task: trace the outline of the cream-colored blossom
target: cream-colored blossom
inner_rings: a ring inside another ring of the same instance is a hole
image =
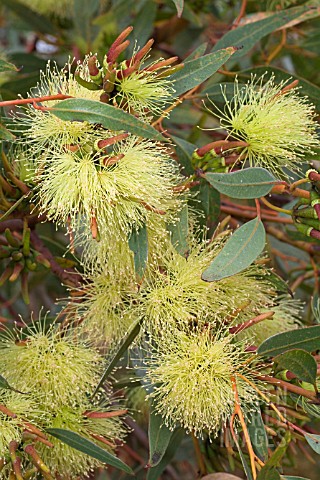
[[[18,128],[22,130],[22,137],[21,142],[30,144],[36,153],[46,159],[52,148],[55,152],[63,150],[65,146],[82,144],[88,141],[94,133],[95,129],[94,125],[87,122],[65,121],[59,118],[48,111],[36,109],[31,104],[26,107],[20,109],[14,118]],[[37,86],[31,90],[29,97],[38,97],[51,96],[59,94],[66,95],[80,99],[99,100],[101,92],[89,90],[79,84],[71,71],[73,62],[68,62],[61,71],[56,64],[49,61],[45,71],[40,73],[40,80]],[[41,101],[43,107],[53,107],[61,100]],[[85,62],[81,67],[82,75],[85,79],[89,78],[88,66]]]
[[[120,156],[116,163],[109,166],[104,164],[103,160],[106,156],[104,152],[91,150],[80,150],[76,152],[62,152],[54,156],[39,176],[39,207],[41,212],[46,212],[48,218],[58,223],[65,223],[69,218],[75,229],[78,221],[83,222],[78,216],[84,216],[84,221],[90,222],[95,219],[101,235],[108,234],[129,233],[134,225],[135,229],[145,222],[149,214],[156,212],[161,216],[166,216],[166,209],[174,206],[179,209],[179,198],[172,189],[181,180],[175,164],[168,157],[165,149],[149,140],[138,141],[137,137],[132,136],[116,145],[109,158]]]
[[[41,402],[51,406],[58,405],[71,405],[81,404],[88,393],[92,392],[98,381],[101,371],[101,363],[102,359],[95,349],[79,341],[70,334],[62,334],[54,325],[46,331],[45,327],[39,323],[26,328],[26,332],[15,331],[15,334],[8,331],[3,334],[0,339],[0,365],[1,373],[13,387],[23,392],[33,392],[40,398]]]
[[[149,396],[154,400],[154,408],[164,419],[165,424],[172,429],[178,425],[200,437],[207,433],[214,436],[233,414],[235,405],[235,395],[233,389],[233,377],[236,382],[239,396],[241,409],[245,412],[251,409],[257,400],[257,393],[241,380],[236,373],[250,375],[243,365],[247,355],[244,350],[244,344],[234,343],[232,336],[227,336],[222,332],[212,335],[206,327],[202,327],[188,333],[177,330],[169,333],[162,338],[157,347],[146,361],[147,365],[146,379],[152,384],[153,388]]]
[[[306,98],[300,95],[297,88],[285,89],[289,82],[283,82],[276,84],[273,75],[266,83],[263,75],[259,80],[253,76],[246,84],[240,84],[235,79],[234,88],[234,95],[232,99],[228,99],[224,90],[221,90],[225,100],[225,107],[221,111],[215,106],[217,113],[213,113],[220,119],[220,126],[227,131],[228,137],[247,142],[248,146],[242,149],[243,158],[246,158],[251,166],[261,166],[271,170],[277,175],[283,175],[283,168],[299,169],[306,154],[312,154],[314,148],[320,144],[316,134],[317,124],[315,120],[315,108]]]

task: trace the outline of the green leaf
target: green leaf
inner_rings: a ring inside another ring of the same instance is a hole
[[[313,356],[309,353],[304,350],[296,349],[294,350],[290,350],[279,355],[274,358],[274,361],[282,368],[286,370],[290,370],[298,379],[315,385],[317,373],[317,363]]]
[[[234,438],[234,442],[236,443],[236,447],[237,447],[240,458],[245,472],[247,480],[253,480],[253,478],[251,470],[241,449],[239,444],[236,438]]]
[[[186,62],[183,69],[175,73],[169,77],[174,83],[175,95],[179,96],[189,90],[202,83],[217,71],[235,52],[235,48],[229,46],[228,48],[220,50],[190,61]]]
[[[6,379],[1,375],[0,376],[0,389],[7,389],[16,392],[16,393],[25,394],[25,393],[18,390],[10,386],[10,385]]]
[[[208,235],[213,234],[212,229],[216,227],[219,219],[220,211],[220,193],[207,182],[201,178],[199,188],[194,190],[199,192],[195,200],[199,201],[195,205],[198,210],[202,210],[205,216],[205,223],[209,230]]]
[[[185,63],[203,56],[207,48],[208,44],[209,43],[205,42],[200,45],[189,55],[183,60]]]
[[[163,140],[162,135],[153,128],[149,124],[145,123],[132,115],[112,106],[95,100],[79,99],[69,99],[59,102],[50,108],[50,112],[63,120],[72,121],[85,121],[96,124],[100,124],[106,128],[116,131],[125,130],[142,137],[158,140]]]
[[[238,47],[238,49],[234,55],[233,59],[239,58],[247,54],[254,46],[257,42],[267,35],[282,27],[291,21],[297,18],[304,13],[310,11],[311,7],[300,6],[302,7],[295,7],[275,13],[264,19],[246,24],[228,32],[216,43],[212,51],[216,51],[223,48],[228,47],[232,45]]]
[[[4,5],[12,11],[26,23],[32,30],[46,34],[52,33],[53,35],[55,32],[55,28],[48,18],[39,14],[32,9],[30,9],[18,1],[14,0],[1,0],[2,5]]]
[[[315,319],[318,324],[320,323],[320,299],[318,293],[316,293],[312,299],[311,305],[312,311],[313,314]]]
[[[318,454],[320,454],[320,435],[309,434],[305,434],[305,438],[307,442],[314,451]]]
[[[231,173],[207,173],[202,176],[221,193],[225,194],[232,198],[243,199],[249,199],[258,198],[267,195],[277,181],[270,172],[263,168],[258,167],[256,168],[249,168]]]
[[[257,480],[281,480],[281,478],[279,472],[273,467],[269,468],[267,467],[263,467],[259,474],[257,478]]]
[[[170,441],[167,449],[161,461],[154,467],[149,469],[147,475],[147,480],[158,480],[162,473],[170,462],[174,457],[176,452],[179,447],[181,442],[185,435],[184,430],[180,428],[174,431]]]
[[[178,137],[172,136],[172,139],[176,145],[175,148],[178,158],[178,162],[183,168],[183,173],[187,176],[194,174],[194,170],[191,163],[191,159],[192,155],[197,148],[196,145],[189,142]]]
[[[281,476],[281,479],[288,480],[311,480],[307,478],[306,477],[290,476]]]
[[[122,342],[109,363],[104,372],[92,396],[92,398],[95,396],[103,384],[105,380],[111,373],[118,362],[122,357],[139,333],[142,319],[138,319],[132,327],[124,338]]]
[[[182,14],[184,6],[184,0],[172,0],[176,7],[177,11],[177,16],[180,18]]]
[[[16,137],[2,124],[0,124],[0,140],[11,141],[13,141]]]
[[[265,462],[268,457],[268,440],[264,424],[262,418],[260,408],[248,413],[248,421],[247,425],[249,433],[253,448],[256,454],[261,460]]]
[[[153,408],[149,416],[149,426],[148,430],[149,444],[149,458],[147,467],[153,467],[159,464],[165,454],[172,436],[174,432],[168,428],[164,423],[164,421],[161,415],[157,414]]]
[[[202,279],[209,282],[216,281],[237,274],[249,266],[261,253],[265,245],[265,230],[261,221],[258,217],[243,225],[233,234],[208,268],[202,273]]]
[[[261,355],[271,356],[275,356],[292,349],[302,349],[310,352],[320,349],[320,325],[315,326],[306,327],[281,333],[274,335],[263,342],[258,348],[257,353]]]
[[[146,268],[148,256],[148,236],[146,224],[137,230],[133,230],[129,238],[129,249],[133,252],[134,256],[134,260],[135,272],[139,280],[141,280],[144,274]]]
[[[91,441],[85,438],[74,432],[68,430],[57,428],[50,428],[45,431],[47,432],[64,443],[79,451],[88,455],[102,462],[119,469],[131,475],[134,475],[134,473],[129,466],[116,457],[100,447]]]
[[[178,253],[183,256],[187,257],[189,249],[188,240],[187,242],[188,232],[188,207],[186,204],[178,213],[176,222],[168,225],[167,228],[171,235],[171,241]]]
[[[133,30],[129,36],[128,39],[131,43],[130,53],[132,54],[136,44],[141,49],[151,36],[152,36],[154,25],[155,18],[157,13],[157,6],[156,2],[147,1],[142,4],[140,9],[134,20],[133,25]]]
[[[1,72],[12,71],[18,71],[17,67],[11,63],[8,62],[2,59],[0,59],[0,74]]]

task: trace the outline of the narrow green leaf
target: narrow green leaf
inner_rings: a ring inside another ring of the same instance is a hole
[[[310,11],[311,7],[300,6],[302,7],[295,7],[275,13],[264,19],[246,24],[228,32],[216,43],[212,51],[216,51],[223,48],[228,47],[231,45],[235,46],[239,48],[234,55],[233,58],[239,58],[247,54],[254,46],[257,42],[267,35],[280,28],[298,17],[304,13]]]
[[[18,71],[18,68],[14,65],[13,64],[6,61],[2,59],[0,59],[0,74],[1,72],[12,71]]]
[[[143,3],[132,24],[133,30],[128,38],[131,43],[129,50],[132,55],[136,44],[141,49],[148,40],[152,36],[154,25],[155,18],[157,13],[157,3],[148,1]]]
[[[235,437],[234,440],[236,444],[241,461],[246,475],[247,480],[253,480],[253,478],[251,470],[241,449],[239,444]]]
[[[314,451],[318,454],[320,454],[320,435],[309,434],[305,434],[305,438],[307,442]]]
[[[183,429],[180,428],[174,431],[170,441],[167,449],[161,461],[154,467],[149,469],[148,471],[146,480],[158,480],[162,473],[170,462],[174,457],[176,452],[180,445],[185,434]]]
[[[30,192],[21,197],[5,212],[0,218],[0,222],[4,221],[23,201],[25,199],[29,196]]]
[[[282,368],[286,370],[290,370],[298,379],[308,383],[315,384],[317,373],[317,363],[313,356],[309,353],[304,350],[297,349],[293,350],[290,350],[279,355],[274,358],[274,361]]]
[[[184,0],[172,0],[176,7],[177,11],[177,16],[180,18],[182,14],[183,10]]]
[[[320,299],[318,293],[316,293],[312,299],[311,305],[312,309],[312,312],[317,323],[319,324],[320,322]]]
[[[248,417],[248,430],[254,451],[258,455],[261,460],[265,462],[268,457],[268,440],[264,424],[262,418],[260,408],[252,412],[249,412]]]
[[[288,476],[284,475],[286,476],[281,476],[281,479],[286,480],[311,480],[305,477],[292,476]]]
[[[39,14],[35,11],[27,7],[18,1],[14,0],[1,0],[2,5],[4,5],[12,11],[28,25],[30,26],[32,30],[46,34],[52,33],[53,35],[55,32],[55,28],[48,18]]]
[[[208,282],[220,280],[240,272],[249,266],[261,253],[265,245],[265,230],[261,221],[258,217],[243,225],[233,234],[208,268],[203,272],[202,277],[203,280]]]
[[[270,356],[275,356],[292,349],[302,349],[310,352],[320,349],[320,325],[315,326],[306,327],[281,333],[274,335],[263,342],[258,348],[257,353],[261,355]]]
[[[191,163],[191,159],[192,155],[197,148],[197,146],[185,140],[178,137],[173,136],[171,137],[175,144],[175,149],[178,157],[178,161],[180,165],[181,165],[183,169],[183,173],[187,176],[193,175],[194,171]]]
[[[0,124],[0,140],[11,141],[13,141],[16,137],[2,124]]]
[[[258,198],[267,195],[277,181],[270,172],[263,168],[258,167],[256,168],[249,168],[231,173],[207,173],[202,176],[221,193],[225,194],[232,198],[243,199],[249,199]]]
[[[118,349],[112,358],[102,376],[92,396],[92,398],[95,396],[103,384],[105,380],[110,374],[118,362],[122,357],[128,348],[137,336],[139,333],[142,320],[143,319],[139,319],[132,327],[127,334],[120,345]]]
[[[180,18],[182,14],[184,6],[184,0],[172,0],[174,3],[176,7],[177,11],[177,16]]]
[[[167,228],[171,235],[171,241],[175,248],[179,254],[185,257],[188,255],[189,247],[187,239],[188,235],[188,207],[186,204],[178,213],[178,217],[177,221],[173,224],[168,224]]]
[[[259,474],[257,478],[257,480],[281,480],[281,478],[279,472],[273,467],[269,468],[267,467],[263,467]]]
[[[213,229],[216,227],[219,220],[220,210],[220,193],[207,182],[201,178],[199,188],[194,190],[199,192],[196,199],[199,202],[195,203],[197,209],[203,211],[205,218],[205,225],[209,228],[208,235],[213,234]]]
[[[135,475],[134,474],[130,467],[116,457],[100,447],[91,441],[85,438],[74,432],[68,430],[57,428],[50,428],[45,431],[47,432],[64,443],[79,451],[88,455],[102,462],[119,469],[131,475]]]
[[[95,100],[79,99],[74,98],[61,101],[50,108],[50,112],[63,120],[72,121],[86,121],[90,123],[100,124],[107,128],[117,131],[126,130],[136,135],[146,138],[158,140],[163,140],[162,135],[153,128],[149,124],[145,123],[132,115],[112,106]]]
[[[230,47],[206,55],[196,59],[186,62],[183,69],[170,76],[170,80],[174,81],[174,85],[175,95],[180,95],[200,84],[206,80],[218,70],[230,57],[236,51],[234,47]]]
[[[189,56],[188,56],[183,60],[185,63],[203,56],[206,50],[208,45],[207,42],[200,44]]]
[[[152,409],[149,418],[149,426],[148,430],[149,444],[149,458],[147,467],[153,467],[159,464],[165,454],[172,436],[174,432],[168,428],[164,423],[163,418]]]
[[[16,393],[25,394],[25,393],[18,390],[10,386],[10,385],[6,379],[1,375],[0,376],[0,389],[7,389],[16,392]]]
[[[132,232],[129,238],[129,249],[133,252],[134,256],[134,260],[135,272],[139,280],[141,280],[144,274],[147,263],[148,255],[148,237],[146,224],[139,229]]]

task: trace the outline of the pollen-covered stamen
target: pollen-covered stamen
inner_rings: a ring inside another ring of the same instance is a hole
[[[122,32],[121,33],[112,44],[109,49],[109,51],[106,55],[107,61],[109,62],[113,62],[116,57],[114,57],[114,53],[118,46],[120,46],[124,40],[128,37],[128,35],[132,32],[133,28],[132,26],[129,26]]]
[[[29,444],[24,449],[27,454],[31,457],[31,461],[47,480],[54,480],[53,476],[51,474],[50,470],[46,464],[43,461],[37,452],[33,445]]]
[[[120,70],[117,73],[117,77],[120,81],[121,80],[125,78],[132,74],[133,72],[137,71],[140,65],[140,63],[141,62],[137,61],[136,62],[129,66],[128,68]]]
[[[103,165],[106,165],[104,166],[109,167],[116,164],[117,163],[122,159],[123,159],[125,155],[123,154],[119,154],[117,155],[106,157],[103,160]]]
[[[128,66],[137,62],[140,62],[148,53],[151,49],[154,42],[154,39],[150,39],[135,55],[133,55],[132,59],[128,61]]]
[[[112,448],[116,447],[115,446],[112,442],[109,441],[104,437],[102,435],[91,433],[91,437],[100,442],[103,443],[108,446]]]
[[[98,149],[102,149],[121,141],[128,137],[129,135],[128,133],[124,133],[106,139],[100,140],[97,143]]]
[[[166,215],[166,211],[159,209],[153,207],[147,203],[143,201],[138,202],[145,207],[145,209],[154,213],[161,215]]]

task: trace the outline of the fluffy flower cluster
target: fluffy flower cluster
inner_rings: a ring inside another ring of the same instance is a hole
[[[239,84],[237,79],[234,84],[234,95],[232,99],[228,99],[226,92],[222,90],[225,101],[225,106],[223,110],[217,109],[216,115],[220,120],[221,127],[227,131],[228,137],[247,142],[248,146],[242,150],[242,158],[246,158],[251,166],[262,166],[272,170],[277,175],[283,175],[283,168],[298,169],[302,158],[307,154],[312,154],[313,150],[318,144],[318,139],[316,133],[317,124],[315,120],[315,110],[313,105],[309,103],[308,99],[299,95],[297,88],[288,88],[287,81],[276,84],[273,76],[266,82],[263,75],[259,80],[254,77],[245,84]]]
[[[73,431],[93,441],[110,450],[115,444],[115,440],[123,438],[124,430],[119,419],[115,416],[103,416],[103,412],[109,411],[108,398],[104,399],[102,406],[91,404],[90,398],[101,372],[102,358],[95,349],[79,341],[75,337],[62,332],[52,325],[47,331],[43,325],[33,324],[22,332],[8,333],[0,338],[0,356],[1,372],[15,390],[2,394],[1,401],[15,416],[11,418],[0,412],[2,425],[0,436],[1,455],[8,459],[8,445],[13,439],[22,444],[25,437],[24,430],[28,430],[30,423],[43,431],[49,428],[60,428]],[[50,437],[51,447],[40,439],[36,444],[36,449],[45,465],[54,475],[59,474],[70,480],[80,474],[86,475],[93,467],[100,465],[98,461],[64,444],[54,437]],[[101,411],[101,417],[90,416],[90,411]],[[26,453],[22,457],[25,464],[32,464]]]
[[[232,416],[235,406],[235,396],[232,382],[235,380],[242,408],[246,411],[253,407],[257,399],[257,395],[241,378],[237,378],[237,374],[245,374],[244,362],[247,355],[244,351],[244,345],[240,343],[232,343],[232,336],[227,336],[221,331],[213,336],[208,328],[202,327],[188,334],[177,330],[171,335],[160,342],[156,351],[147,362],[147,377],[154,387],[150,396],[154,401],[155,409],[164,417],[166,425],[173,429],[178,423],[189,432],[193,432],[197,436],[202,436],[206,432],[212,435],[216,435],[220,428]]]

